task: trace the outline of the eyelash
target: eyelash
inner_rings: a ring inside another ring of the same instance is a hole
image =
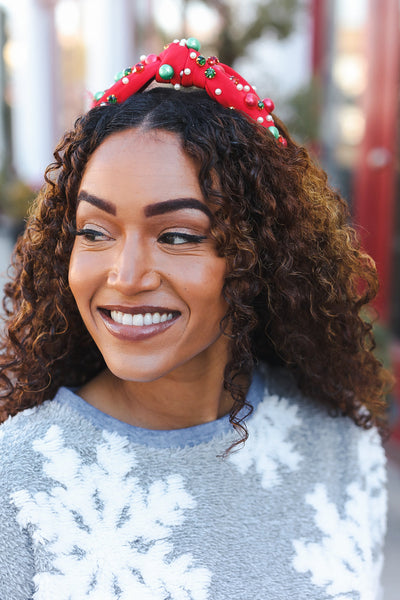
[[[72,233],[76,236],[83,236],[85,237],[87,241],[93,242],[100,241],[92,238],[98,237],[103,239],[107,236],[101,232],[91,229],[87,228],[89,229],[84,229],[76,230]]]
[[[160,243],[174,245],[182,245],[186,243],[200,243],[204,241],[208,237],[189,234],[178,232],[166,232],[160,236],[159,241]],[[76,230],[73,232],[75,236],[81,236],[85,237],[87,241],[92,242],[101,241],[99,240],[93,239],[97,237],[104,240],[107,236],[101,232],[89,228],[85,229]],[[170,240],[177,237],[182,239],[186,241],[175,244]]]

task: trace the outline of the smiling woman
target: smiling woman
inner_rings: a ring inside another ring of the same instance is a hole
[[[359,246],[344,202],[327,184],[327,179],[272,113],[273,101],[259,98],[245,80],[215,57],[201,57],[196,39],[174,41],[161,55],[150,55],[124,73],[112,88],[95,96],[95,106],[62,138],[13,259],[13,275],[5,290],[5,332],[1,356],[2,424],[0,431],[0,597],[15,600],[147,599],[206,600],[284,598],[377,600],[385,520],[384,456],[378,432],[385,433],[385,394],[391,378],[373,354],[372,326],[361,318],[360,311],[377,293],[375,266]],[[154,79],[176,87],[144,89]],[[183,93],[180,86],[205,88]]]

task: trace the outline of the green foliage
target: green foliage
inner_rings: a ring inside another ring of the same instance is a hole
[[[27,215],[29,207],[35,197],[36,193],[31,187],[21,180],[14,177],[12,178],[6,178],[3,173],[0,177],[0,212],[6,215],[16,222],[23,221]]]
[[[301,143],[306,144],[311,141],[314,142],[319,139],[319,123],[321,112],[321,107],[322,99],[320,82],[316,79],[312,79],[310,83],[300,89],[292,96],[287,100],[286,105],[289,115],[285,118],[285,123],[294,138]]]
[[[186,16],[189,5],[193,2],[201,2],[219,14],[221,26],[215,37],[209,44],[223,63],[233,65],[236,59],[244,55],[249,44],[259,39],[268,32],[273,33],[280,39],[286,38],[293,30],[296,13],[304,0],[259,0],[245,4],[247,12],[250,17],[245,23],[241,18],[236,4],[230,0],[183,0],[182,9],[183,22],[186,23]],[[182,37],[187,37],[191,32],[181,31]],[[243,3],[240,9],[243,10]]]

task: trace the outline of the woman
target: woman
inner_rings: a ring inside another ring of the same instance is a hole
[[[378,599],[385,517],[384,456],[376,429],[384,430],[384,394],[390,378],[373,355],[371,325],[363,321],[359,311],[376,295],[377,283],[373,262],[359,248],[344,201],[328,187],[326,178],[272,114],[273,102],[260,99],[244,79],[214,57],[202,57],[197,40],[177,40],[159,55],[150,55],[122,74],[112,88],[95,96],[95,106],[63,137],[15,254],[13,279],[6,287],[6,334],[2,358],[3,416],[13,415],[1,427],[0,598],[25,599],[263,599]],[[143,90],[154,79],[172,86]],[[205,88],[184,93],[180,86]]]

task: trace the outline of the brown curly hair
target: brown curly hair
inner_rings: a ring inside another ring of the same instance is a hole
[[[131,128],[160,129],[178,134],[185,152],[198,164],[200,185],[206,201],[213,210],[212,232],[219,255],[226,257],[228,268],[223,291],[229,310],[221,325],[231,340],[231,358],[225,369],[225,386],[235,401],[229,420],[247,438],[241,410],[246,405],[248,415],[252,408],[246,403],[246,388],[238,383],[238,375],[250,376],[256,361],[285,365],[294,375],[300,390],[327,406],[332,415],[348,415],[359,425],[366,428],[374,424],[383,430],[385,422],[385,395],[392,378],[373,354],[374,342],[370,324],[361,318],[360,311],[376,294],[378,285],[374,262],[360,248],[354,229],[349,224],[348,207],[340,195],[328,186],[326,174],[313,163],[306,150],[295,143],[279,120],[275,118],[278,128],[288,141],[287,148],[282,147],[268,131],[237,111],[223,108],[201,91],[186,93],[164,88],[157,88],[133,96],[123,103],[94,108],[76,121],[74,129],[64,135],[54,154],[56,160],[46,169],[46,183],[35,202],[24,233],[17,243],[13,257],[11,281],[6,284],[4,304],[6,327],[0,364],[2,387],[2,418],[52,398],[60,385],[81,386],[105,367],[103,358],[85,328],[68,285],[68,265],[74,238],[76,199],[83,172],[91,154],[110,134]]]

